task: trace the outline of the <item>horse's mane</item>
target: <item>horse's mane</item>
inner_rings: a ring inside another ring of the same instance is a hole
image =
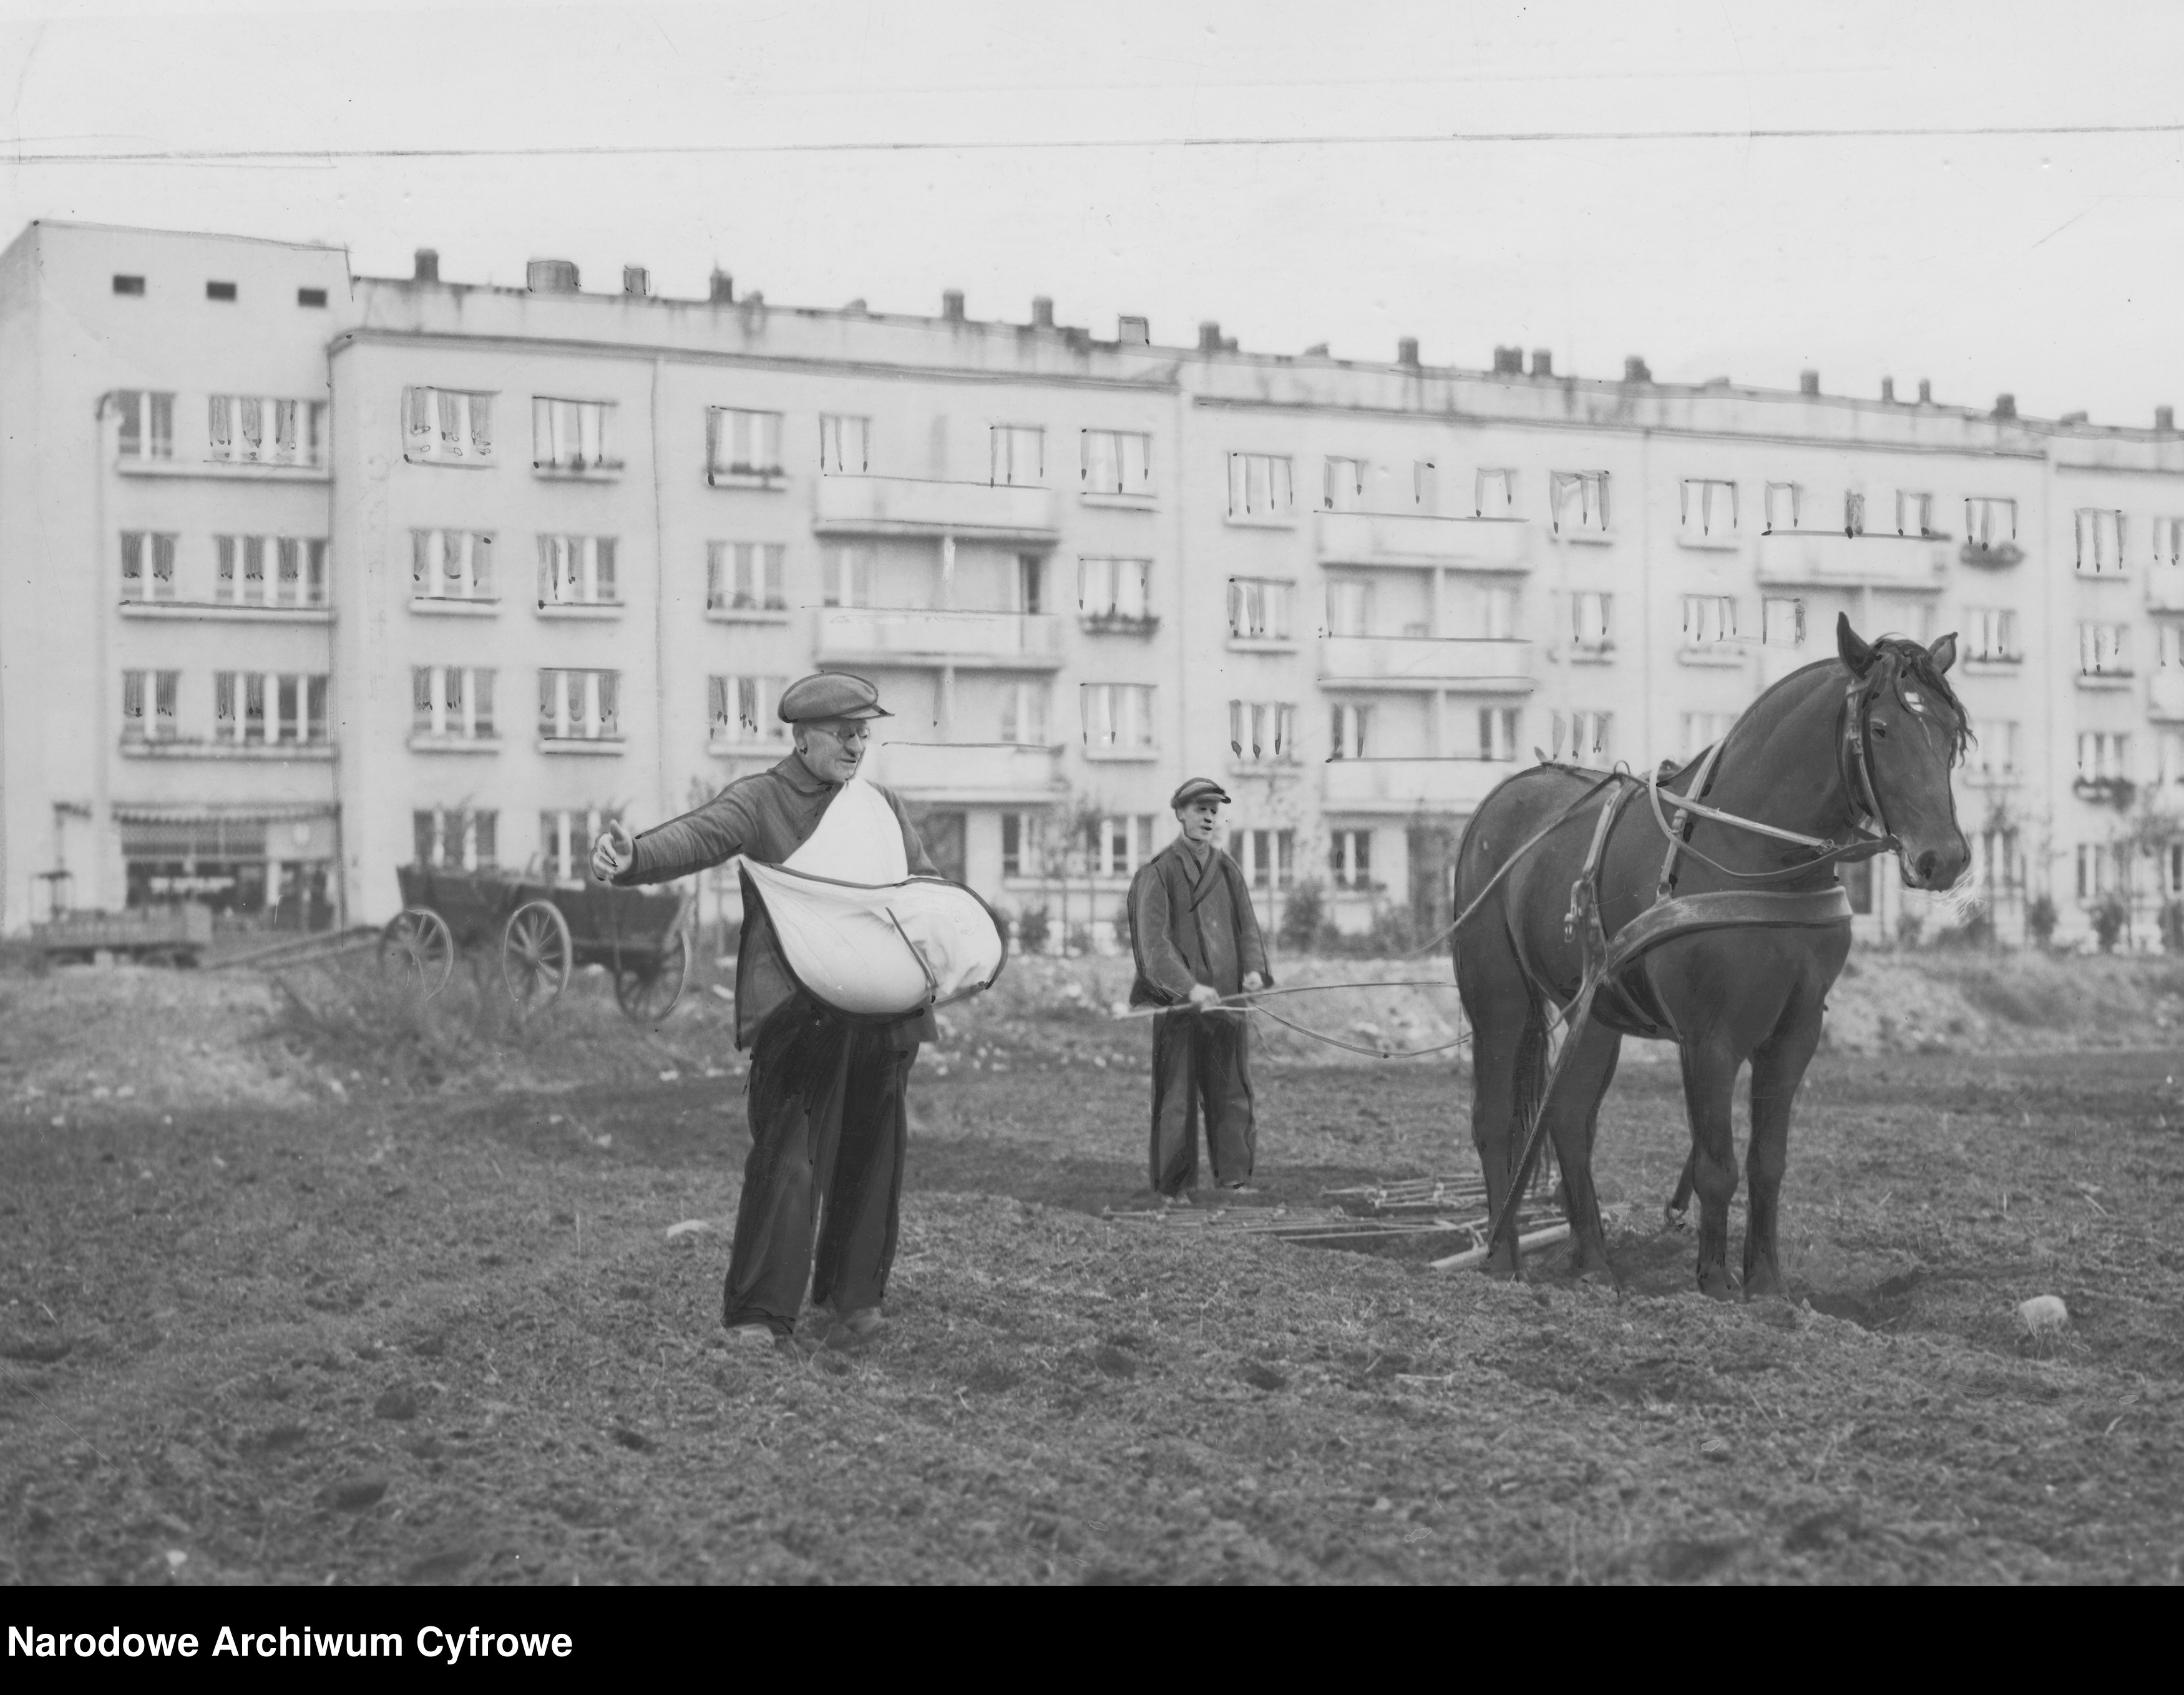
[[[1886,678],[1875,677],[1884,661],[1892,661],[1892,674],[1900,680],[1907,678],[1947,708],[1953,720],[1948,730],[1953,762],[1962,761],[1974,740],[1964,706],[1925,646],[1906,637],[1884,634],[1872,641],[1873,660],[1865,674],[1869,687]],[[1764,690],[1738,718],[1739,728],[1749,722],[1772,722],[1758,711],[1763,704],[1797,684],[1815,681],[1823,672],[1841,678],[1845,667],[1839,656],[1833,655],[1798,668]],[[1696,758],[1678,768],[1678,776],[1696,764]]]

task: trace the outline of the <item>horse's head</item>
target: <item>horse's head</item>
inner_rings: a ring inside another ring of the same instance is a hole
[[[1860,685],[1849,702],[1849,780],[1854,804],[1870,807],[1878,826],[1897,842],[1903,878],[1908,887],[1936,891],[1952,887],[1968,866],[1971,850],[1956,820],[1950,772],[1970,739],[1968,716],[1944,677],[1955,658],[1955,636],[1947,633],[1928,647],[1892,635],[1867,643],[1853,632],[1847,616],[1838,616],[1838,654]]]

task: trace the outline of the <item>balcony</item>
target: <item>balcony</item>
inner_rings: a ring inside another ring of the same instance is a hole
[[[921,801],[974,804],[1046,806],[1067,787],[1059,772],[1060,747],[1012,744],[933,744],[907,742],[882,743],[872,750],[869,775],[875,780]]]
[[[2164,666],[2153,672],[2148,678],[2148,715],[2152,721],[2184,723],[2184,671],[2172,666]]]
[[[1764,533],[1758,539],[1758,579],[1765,585],[1862,585],[1914,590],[1939,590],[1952,547],[1947,538],[1869,533],[1849,537],[1840,531],[1796,530]]]
[[[1485,572],[1520,572],[1530,570],[1531,525],[1521,520],[1437,517],[1412,514],[1323,512],[1318,515],[1318,555],[1323,565],[1465,569]]]
[[[1524,693],[1535,687],[1533,644],[1523,640],[1391,637],[1324,636],[1320,642],[1320,680],[1323,685],[1427,689],[1451,687],[1498,692]]]
[[[1053,490],[1044,488],[933,481],[904,477],[842,475],[816,478],[813,529],[817,534],[944,536],[1051,544],[1058,535],[1057,499]]]
[[[1333,760],[1323,764],[1323,807],[1330,811],[1372,812],[1405,815],[1419,811],[1471,812],[1496,785],[1520,768],[1518,763],[1470,758],[1410,757]]]
[[[1061,664],[1059,616],[982,611],[828,607],[817,611],[818,656],[823,662],[1052,671]]]
[[[2158,612],[2184,612],[2184,566],[2172,566],[2151,567],[2146,573],[2147,600],[2148,611]]]

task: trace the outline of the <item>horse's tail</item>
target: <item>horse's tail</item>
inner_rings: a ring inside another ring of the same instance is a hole
[[[1513,1101],[1518,1129],[1518,1146],[1521,1149],[1531,1143],[1533,1130],[1546,1104],[1551,1057],[1547,1016],[1544,1006],[1537,999],[1530,1000],[1516,1057]],[[1534,1196],[1543,1192],[1549,1185],[1554,1154],[1542,1140],[1529,1187]],[[1524,1182],[1527,1174],[1518,1170],[1511,1174],[1512,1186]]]

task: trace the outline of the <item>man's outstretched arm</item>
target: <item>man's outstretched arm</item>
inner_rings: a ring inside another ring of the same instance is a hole
[[[716,866],[744,851],[756,834],[755,822],[746,799],[733,786],[696,809],[632,838],[617,826],[603,834],[593,846],[593,873],[599,880],[625,885],[665,882]]]

